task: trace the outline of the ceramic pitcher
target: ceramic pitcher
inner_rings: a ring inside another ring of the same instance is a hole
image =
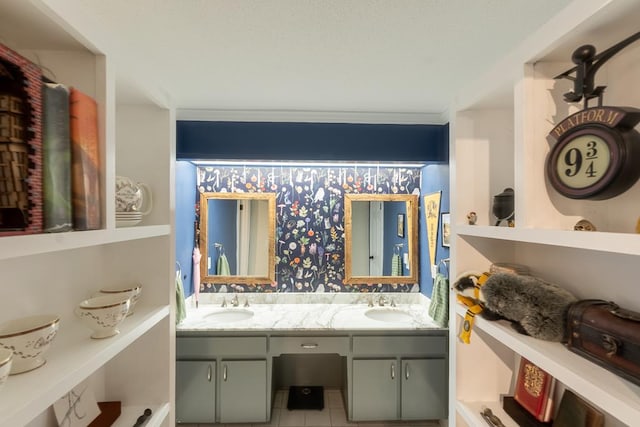
[[[116,176],[116,212],[138,212],[144,215],[148,214],[151,211],[153,202],[151,190],[145,183],[137,182],[130,178],[122,176]]]

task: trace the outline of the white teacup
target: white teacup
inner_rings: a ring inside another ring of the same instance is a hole
[[[130,305],[129,309],[128,316],[133,314],[135,306],[138,301],[140,297],[142,285],[138,284],[135,285],[115,286],[108,286],[101,288],[97,294],[93,295],[93,297],[101,296],[106,295],[129,295],[130,299]]]
[[[59,317],[55,315],[36,315],[7,321],[0,325],[0,347],[9,350],[13,351],[13,359],[11,363],[10,374],[16,374],[29,371],[37,368],[43,365],[46,361],[44,355],[49,348],[51,343],[56,336],[59,326]]]
[[[75,310],[75,314],[80,318],[84,325],[94,331],[90,338],[98,339],[111,337],[119,333],[118,327],[127,315],[130,307],[130,298],[129,294],[115,294],[95,297],[82,301]]]
[[[13,351],[8,349],[0,348],[0,389],[6,381],[10,374],[12,363],[13,355]]]

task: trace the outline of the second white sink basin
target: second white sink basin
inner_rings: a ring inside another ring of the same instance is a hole
[[[253,311],[241,308],[229,308],[217,310],[209,314],[205,315],[207,319],[220,322],[231,322],[245,320],[249,319],[255,315]]]
[[[371,308],[364,313],[366,317],[374,320],[388,322],[407,322],[412,320],[412,316],[408,313],[399,309],[389,308]]]

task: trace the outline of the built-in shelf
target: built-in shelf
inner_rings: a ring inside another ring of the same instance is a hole
[[[15,426],[26,425],[35,415],[44,411],[62,396],[105,364],[125,348],[152,328],[169,315],[169,306],[136,306],[136,312],[124,320],[119,327],[120,333],[114,337],[103,339],[90,339],[91,331],[73,318],[62,316],[58,333],[45,357],[46,364],[35,370],[21,374],[10,376],[3,387],[0,403],[0,426]]]
[[[477,237],[518,242],[538,244],[614,253],[633,255],[640,255],[640,238],[639,234],[625,233],[590,232],[567,230],[515,228],[490,226],[466,225],[457,225],[457,234],[462,237]]]
[[[597,404],[602,409],[628,425],[635,425],[640,417],[640,387],[606,370],[586,359],[572,352],[560,343],[546,341],[519,334],[505,321],[489,321],[476,317],[474,324],[474,329],[480,329],[493,337],[504,345],[537,365],[566,386],[576,391],[586,399]],[[456,314],[463,317],[467,309],[461,305],[456,307]],[[471,339],[472,343],[474,338],[472,331]]]
[[[170,225],[151,225],[122,228],[60,233],[48,233],[0,237],[0,260],[80,248],[142,239],[170,234]]]
[[[501,403],[497,401],[485,402],[470,402],[456,401],[456,410],[465,420],[470,426],[483,426],[488,424],[480,414],[485,408],[491,409],[492,413],[501,420],[505,427],[520,427],[502,408]]]

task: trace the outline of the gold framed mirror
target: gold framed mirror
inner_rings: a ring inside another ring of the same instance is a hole
[[[200,249],[202,256],[200,261],[201,283],[226,284],[230,283],[245,284],[271,284],[275,279],[275,193],[217,193],[205,192],[200,194]]]
[[[345,232],[345,284],[401,284],[418,282],[418,196],[407,194],[345,194],[344,212]]]

